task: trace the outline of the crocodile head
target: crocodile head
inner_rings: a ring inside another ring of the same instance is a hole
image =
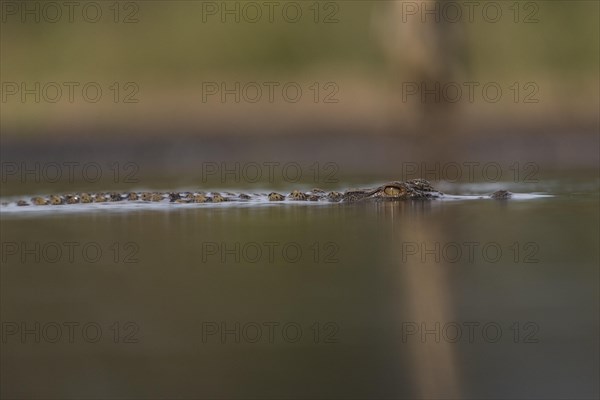
[[[359,189],[346,191],[343,196],[343,201],[351,202],[369,199],[399,200],[408,198],[408,191],[406,186],[400,182],[391,182],[372,189]]]
[[[392,200],[390,201],[425,198],[439,197],[441,193],[436,191],[429,182],[423,179],[416,179],[404,182],[396,181],[387,183],[373,189],[365,189],[351,190],[344,193],[344,200],[350,202],[369,199]]]

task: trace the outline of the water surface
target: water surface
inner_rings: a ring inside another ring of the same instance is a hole
[[[4,207],[1,215],[2,253],[2,395],[6,397],[51,398],[119,397],[188,398],[459,398],[591,398],[598,395],[598,269],[599,215],[597,182],[588,183],[577,190],[561,190],[560,182],[525,191],[521,186],[501,185],[525,196],[507,202],[477,197],[496,188],[459,186],[453,194],[468,196],[449,200],[307,205],[303,203],[142,207],[78,206],[78,212],[64,211],[73,206],[48,207],[50,211],[32,212],[38,207]],[[63,336],[56,339],[56,325]]]

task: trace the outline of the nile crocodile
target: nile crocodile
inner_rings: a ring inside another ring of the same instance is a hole
[[[188,192],[134,192],[120,193],[116,192],[92,194],[88,193],[54,194],[44,197],[37,196],[30,199],[30,201],[19,200],[15,203],[20,206],[39,205],[57,205],[87,203],[98,203],[127,201],[150,202],[195,203],[218,203],[228,201],[248,201],[262,196],[271,201],[281,201],[285,200],[302,201],[357,202],[372,200],[385,201],[390,201],[420,199],[433,199],[443,197],[443,193],[435,190],[429,182],[423,179],[414,179],[406,181],[393,181],[373,188],[361,189],[349,189],[342,193],[335,191],[327,192],[320,189],[314,189],[308,192],[295,190],[286,196],[276,192],[272,192],[268,194],[248,194]],[[489,197],[496,199],[506,199],[511,197],[513,193],[503,190],[492,193]]]

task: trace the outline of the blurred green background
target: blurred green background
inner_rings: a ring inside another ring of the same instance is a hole
[[[61,17],[44,2],[3,2],[0,42],[2,86],[0,156],[9,162],[75,161],[132,162],[138,165],[147,188],[160,179],[182,185],[198,183],[188,172],[198,170],[202,162],[295,161],[305,164],[335,162],[342,181],[398,178],[399,162],[500,162],[507,168],[515,162],[532,162],[551,174],[594,169],[598,166],[599,53],[598,2],[588,1],[489,2],[309,1],[274,3],[272,15],[266,2],[141,1],[137,2],[78,2],[70,22],[68,8],[60,3]],[[460,88],[459,98],[450,86],[448,98],[425,93],[439,83]],[[88,83],[103,90],[97,102],[87,101],[81,90]],[[298,101],[289,101],[282,90],[287,83],[302,89]],[[497,101],[488,101],[482,91],[487,84],[503,90]],[[9,182],[2,187],[5,194],[24,192],[24,186],[14,187]],[[23,94],[22,85],[31,90],[39,83],[40,102],[31,94]],[[53,103],[46,98],[57,95],[51,85],[62,87],[61,99]],[[266,82],[275,82],[274,98],[270,100]],[[77,84],[71,101],[65,81]],[[230,89],[240,84],[236,94],[223,94],[222,85]],[[261,87],[261,97],[254,103],[255,87]],[[467,82],[476,84],[471,100]],[[219,90],[214,94],[207,92],[210,86]],[[98,22],[91,22],[98,8]],[[437,15],[425,12],[437,8]]]
[[[433,7],[433,3],[381,1],[302,2],[277,2],[271,22],[264,2],[255,2],[262,14],[257,23],[251,22],[255,9],[242,2],[160,1],[100,2],[102,15],[98,23],[87,22],[83,16],[84,1],[74,11],[73,22],[68,22],[67,7],[61,7],[63,15],[55,24],[47,21],[54,13],[38,4],[40,23],[34,22],[35,14],[22,16],[19,12],[40,2],[3,2],[1,81],[6,82],[82,82],[98,82],[104,90],[99,103],[87,103],[77,91],[74,103],[66,101],[66,92],[58,103],[21,101],[18,96],[8,96],[2,104],[2,127],[4,136],[46,135],[49,130],[79,135],[90,130],[104,136],[117,133],[147,133],[147,128],[160,126],[162,135],[174,135],[181,129],[195,134],[228,133],[258,134],[277,133],[291,124],[307,124],[305,134],[316,133],[323,124],[343,129],[359,125],[363,135],[382,133],[396,135],[430,130],[418,117],[421,100],[415,96],[402,103],[402,83],[423,81],[422,71],[439,64],[458,65],[449,75],[439,70],[426,78],[431,82],[498,82],[504,92],[500,102],[489,104],[479,94],[471,104],[463,98],[451,108],[461,118],[451,121],[456,131],[483,132],[498,124],[514,129],[515,121],[542,129],[555,126],[597,127],[599,51],[598,2],[584,1],[497,2],[501,15],[496,23],[488,21],[496,9],[484,9],[485,1],[474,8],[471,23],[465,3],[458,2],[462,15],[459,23],[451,23],[454,11],[439,1],[439,23],[430,15],[420,15],[421,7]],[[279,94],[272,103],[267,101],[234,103],[231,96],[222,104],[215,95],[202,102],[202,82],[226,82],[230,88],[236,82],[300,82],[304,92],[299,103],[287,103]],[[308,87],[314,82],[334,82],[339,89],[336,104],[322,103],[324,91],[316,104]],[[134,82],[138,87],[135,104],[121,103],[126,92],[122,87],[117,104],[109,87],[115,82]],[[526,92],[522,86],[533,81],[539,88],[536,105],[522,102]],[[296,24],[286,21],[285,14],[293,15],[295,7],[282,12],[291,3],[303,13]],[[509,87],[517,81],[522,89],[515,104]],[[219,12],[226,7],[239,10],[239,15],[223,15]],[[442,52],[422,51],[441,44]],[[416,14],[408,13],[412,4],[420,7]],[[17,11],[7,7],[6,3],[17,3]],[[427,119],[438,117],[427,110]],[[216,14],[207,13],[217,7]]]

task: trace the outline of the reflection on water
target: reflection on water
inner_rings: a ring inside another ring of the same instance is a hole
[[[44,213],[22,218],[15,214],[2,214],[2,396],[10,397],[79,398],[83,397],[224,398],[354,398],[396,397],[546,398],[598,396],[598,199],[596,191],[575,197],[562,195],[526,201],[443,201],[262,207],[182,207],[163,212],[142,209],[125,212]]]

